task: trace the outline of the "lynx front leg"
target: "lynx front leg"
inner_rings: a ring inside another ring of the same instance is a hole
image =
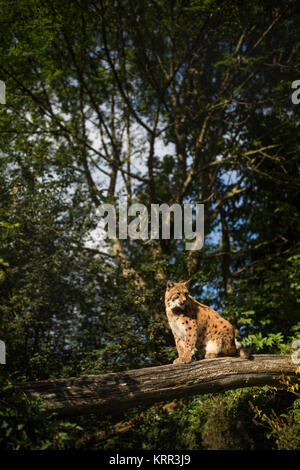
[[[174,364],[181,363],[187,363],[191,362],[193,354],[194,354],[195,350],[194,346],[192,348],[188,345],[180,338],[178,338],[175,334],[174,336],[176,346],[178,353],[178,358],[173,361]]]

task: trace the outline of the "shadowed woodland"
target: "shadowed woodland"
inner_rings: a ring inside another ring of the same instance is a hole
[[[300,449],[299,385],[295,377],[283,375],[279,385],[253,387],[179,398],[150,405],[140,404],[128,410],[94,411],[84,416],[62,417],[48,413],[43,402],[31,402],[18,385],[27,382],[123,372],[170,364],[177,357],[174,339],[166,318],[164,296],[167,280],[191,279],[191,295],[217,311],[239,329],[243,346],[251,346],[253,353],[291,356],[293,342],[299,337],[300,244],[299,106],[291,96],[298,96],[291,83],[300,79],[300,9],[296,1],[254,1],[179,0],[173,1],[89,0],[17,0],[10,2],[0,1],[0,78],[6,85],[6,104],[0,104],[0,338],[6,344],[6,365],[1,365],[0,449],[191,450],[216,449]],[[145,204],[204,204],[205,243],[201,250],[185,250],[185,239],[103,239],[104,230],[99,230],[98,208],[105,202],[118,208],[120,201]]]

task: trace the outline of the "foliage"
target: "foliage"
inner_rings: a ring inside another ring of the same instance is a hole
[[[0,389],[1,393],[0,408],[0,449],[5,450],[25,450],[66,449],[68,443],[81,428],[77,425],[71,423],[58,421],[54,414],[50,414],[46,411],[45,406],[42,402],[32,402],[21,392],[6,374],[1,374],[0,379]]]
[[[268,413],[277,412],[281,414],[294,403],[289,393],[267,387],[253,387],[251,388],[228,391],[222,394],[196,396],[165,404],[163,403],[157,404],[146,410],[132,410],[126,413],[126,422],[119,422],[120,416],[111,416],[102,422],[102,432],[98,433],[99,425],[99,417],[92,418],[87,435],[92,436],[89,441],[85,443],[85,448],[103,450],[146,450],[153,449],[161,451],[173,450],[175,441],[177,450],[257,450],[277,448],[275,439],[268,438],[263,427],[257,427],[253,409],[253,405],[259,408],[263,406]],[[290,435],[293,439],[286,449],[292,448],[297,438],[297,429],[292,429]],[[118,432],[123,428],[122,423],[127,425],[127,432]],[[80,423],[87,431],[85,420]],[[105,429],[111,431],[105,433]]]
[[[288,392],[292,394],[296,397],[292,405],[284,412],[278,415],[272,408],[270,412],[264,412],[256,405],[250,402],[251,407],[255,413],[255,419],[254,421],[257,426],[262,426],[269,431],[266,435],[268,439],[272,438],[275,442],[277,450],[300,450],[300,438],[299,434],[300,428],[300,408],[299,377],[297,381],[293,380],[289,377],[283,376],[281,383],[282,387]],[[300,371],[298,367],[298,374]]]

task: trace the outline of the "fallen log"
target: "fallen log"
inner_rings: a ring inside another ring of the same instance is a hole
[[[75,449],[85,448],[90,445],[96,443],[106,440],[114,436],[126,433],[137,425],[143,422],[146,417],[146,412],[144,411],[139,413],[132,418],[128,421],[124,421],[108,427],[107,429],[89,433],[85,434],[75,442]],[[171,413],[182,406],[182,401],[180,400],[175,401],[171,402],[161,406],[156,404],[152,406],[152,411],[156,408],[156,412]]]
[[[20,386],[30,399],[44,398],[47,409],[62,415],[81,415],[93,412],[112,412],[122,410],[142,404],[147,404],[191,395],[222,392],[226,390],[253,386],[278,385],[283,375],[295,376],[296,365],[292,363],[290,356],[268,355],[255,355],[252,360],[245,359],[238,357],[227,357],[197,361],[187,364],[165,365],[102,375],[88,375],[77,377],[24,383]]]

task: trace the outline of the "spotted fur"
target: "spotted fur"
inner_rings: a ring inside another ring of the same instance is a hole
[[[228,321],[220,316],[216,311],[209,307],[200,303],[189,295],[188,286],[189,281],[176,283],[168,280],[165,296],[165,303],[168,320],[173,333],[178,353],[178,357],[173,363],[185,363],[190,362],[195,352],[199,351],[201,357],[208,358],[213,358],[223,356],[233,356],[239,354],[244,357],[248,357],[247,351],[243,349],[236,339],[235,329]]]

